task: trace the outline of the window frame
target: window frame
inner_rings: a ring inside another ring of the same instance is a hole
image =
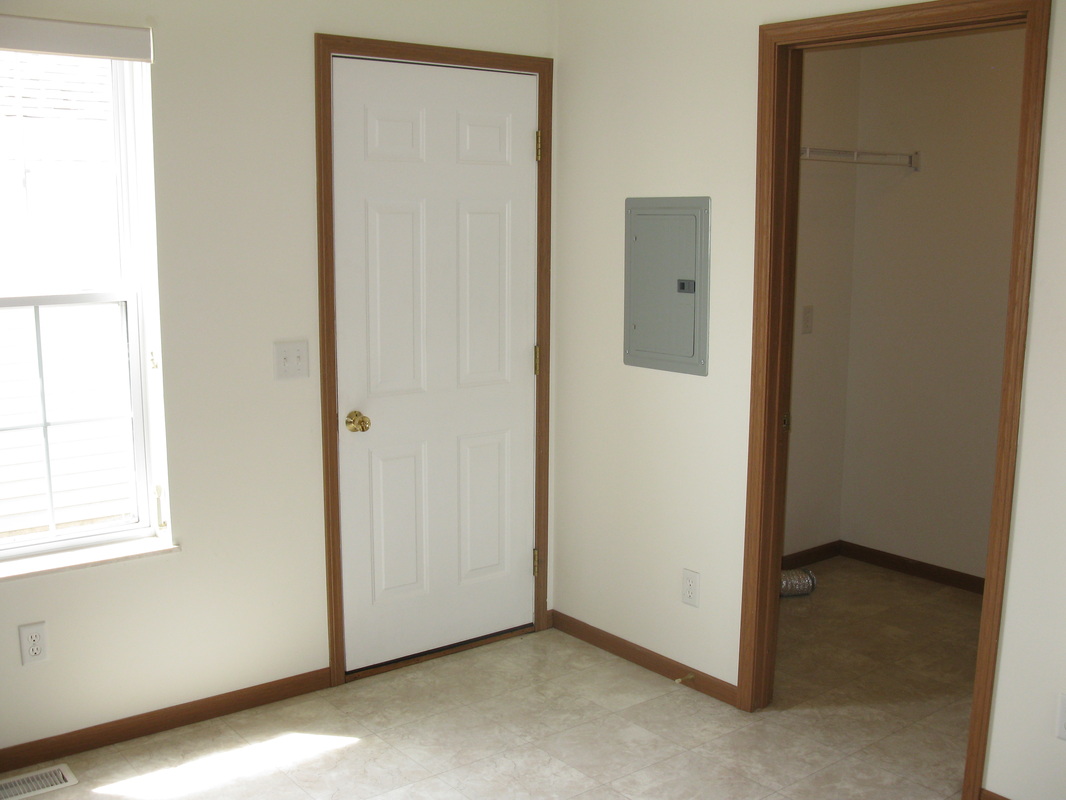
[[[115,302],[123,307],[129,366],[129,395],[132,425],[137,521],[85,530],[73,527],[60,535],[50,521],[51,537],[4,546],[0,538],[0,579],[34,572],[175,549],[169,526],[169,504],[160,349],[150,63],[152,59],[151,30],[0,15],[0,50],[88,58],[103,58],[110,61],[114,99],[120,281],[113,286],[97,286],[88,291],[20,296],[0,296],[0,308],[33,307],[36,316],[41,307]],[[41,428],[47,428],[49,421],[42,419]]]

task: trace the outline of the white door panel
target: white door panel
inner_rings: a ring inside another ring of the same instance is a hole
[[[357,408],[373,420],[369,431],[354,434],[339,425],[339,465],[346,669],[351,670],[529,623],[533,615],[532,559],[534,516],[535,385],[532,370],[536,296],[536,164],[537,78],[532,75],[333,57],[335,263],[339,409],[342,415]]]

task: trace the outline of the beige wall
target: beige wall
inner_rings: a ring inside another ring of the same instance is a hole
[[[555,302],[555,608],[729,681],[737,679],[750,368],[758,24],[790,18],[879,7],[884,0],[564,0],[342,0],[298,3],[281,0],[0,0],[0,11],[155,27],[160,239],[174,522],[182,554],[0,584],[0,745],[29,740],[326,666],[317,381],[276,383],[270,378],[270,343],[277,338],[316,337],[312,32],[320,31],[558,56]],[[1055,20],[1016,517],[989,766],[988,788],[1015,800],[1053,800],[1066,782],[1066,758],[1052,731],[1054,706],[1066,672],[1066,631],[1056,594],[1066,553],[1063,535],[1066,431],[1062,415],[1066,237],[1059,222],[1066,210],[1066,26]],[[669,194],[712,196],[710,374],[705,379],[621,366],[624,197]],[[32,672],[19,668],[14,626],[44,617],[50,623],[52,661]],[[680,571],[687,566],[703,573],[700,609],[680,605]]]
[[[798,308],[815,297],[819,313],[828,302],[828,325],[796,338],[793,399],[794,434],[791,444],[786,553],[838,538],[971,574],[983,575],[994,467],[1005,321],[1023,39],[1020,30],[807,55],[804,85],[825,95],[851,74],[859,80],[857,95],[808,98],[804,135],[813,145],[844,111],[853,115],[836,137],[853,136],[860,150],[922,152],[922,171],[914,173],[901,168],[804,163],[802,177]],[[851,323],[843,334],[830,327],[841,315]],[[835,500],[839,517],[835,529],[827,515]],[[845,257],[847,276],[830,272]],[[811,528],[825,518],[820,537]],[[851,228],[843,222],[851,202]]]
[[[859,168],[852,164],[801,161],[794,333],[790,441],[784,541],[784,553],[791,554],[839,539],[848,391],[848,359],[851,324],[851,288],[856,216],[856,184]],[[802,142],[807,146],[849,150],[858,148],[861,49],[817,51],[804,56]],[[801,332],[804,306],[813,308],[813,327],[810,333]]]
[[[1018,30],[870,48],[863,51],[860,138],[863,150],[921,150],[921,172],[867,168],[858,175],[846,442],[841,529],[845,540],[971,574],[983,575],[991,507],[1006,318],[1021,81],[1022,36]]]

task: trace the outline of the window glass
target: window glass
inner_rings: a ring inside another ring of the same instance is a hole
[[[7,296],[82,291],[118,282],[120,275],[120,219],[114,85],[116,64],[110,60],[0,51],[0,212],[0,263],[21,265],[0,273],[0,293]]]
[[[160,425],[148,426],[149,416],[159,414],[158,379],[146,380],[159,361],[144,345],[156,339],[148,64],[114,60],[0,51],[0,265],[0,435],[0,558],[158,533],[163,524],[165,473]]]

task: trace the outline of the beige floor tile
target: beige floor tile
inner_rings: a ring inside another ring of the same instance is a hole
[[[855,752],[906,726],[906,722],[879,708],[863,704],[861,700],[852,700],[841,694],[840,690],[833,690],[814,699],[785,710],[767,715],[767,720],[831,748],[847,753]]]
[[[619,716],[683,747],[692,748],[738,728],[752,724],[755,719],[752,715],[701,693],[686,688],[635,705],[618,712]]]
[[[841,623],[825,636],[827,643],[853,651],[881,663],[894,663],[911,651],[929,646],[936,641],[932,634],[895,625],[888,621],[884,614],[874,618],[858,618]]]
[[[960,629],[969,628],[976,624],[976,620],[970,619],[969,615],[956,609],[942,607],[934,601],[911,604],[895,605],[871,617],[872,622],[889,624],[909,631],[915,635],[935,641],[954,641],[960,638]]]
[[[616,656],[554,629],[507,640],[496,645],[503,656],[515,663],[524,673],[526,683],[546,681],[595,666],[619,660]]]
[[[889,603],[873,600],[864,594],[856,606],[845,602],[838,591],[839,587],[825,586],[821,582],[812,595],[782,598],[779,607],[782,620],[786,622],[793,620],[807,620],[817,625],[823,626],[840,623],[859,616],[868,616],[885,611],[889,607]]]
[[[433,777],[388,792],[379,796],[374,800],[469,800],[461,792],[449,785],[439,777]]]
[[[469,800],[567,800],[598,786],[596,781],[534,746],[527,746],[508,751],[445,773],[440,776],[441,780],[457,789]]]
[[[383,798],[387,800],[467,800],[480,797],[573,797],[591,800],[754,797],[781,800],[927,800],[952,795],[963,765],[980,604],[978,596],[838,557],[813,567],[820,584],[814,595],[782,601],[775,703],[755,715],[747,715],[555,630],[526,635],[309,695],[64,759],[82,782],[56,795],[57,800],[129,800],[131,781],[162,781],[173,800],[283,800]]]
[[[538,739],[579,725],[610,713],[607,709],[591,700],[571,693],[551,683],[539,683],[474,704],[471,708],[508,728],[514,732],[532,739]]]
[[[873,672],[842,685],[828,695],[827,701],[834,701],[871,706],[908,722],[916,722],[969,697],[970,693],[969,687],[942,681],[897,665],[886,665]]]
[[[968,734],[972,705],[972,697],[967,697],[966,699],[958,701],[935,713],[921,719],[919,725],[932,728],[946,734],[959,736],[965,738]]]
[[[782,671],[815,683],[828,681],[838,683],[859,677],[872,671],[880,665],[878,662],[851,649],[832,644],[822,640],[810,640],[778,652],[777,668]]]
[[[901,591],[897,587],[893,592],[878,591],[869,586],[855,582],[839,582],[834,585],[833,579],[829,578],[822,582],[808,598],[818,614],[825,617],[845,620],[871,616],[885,611],[897,603]]]
[[[918,673],[944,682],[972,686],[976,667],[976,647],[967,646],[955,641],[941,641],[906,655],[896,663]]]
[[[979,620],[983,605],[983,595],[969,591],[949,586],[943,586],[938,588],[934,595],[928,599],[940,607],[951,608],[956,608],[966,612],[967,618],[976,624]]]
[[[349,714],[372,731],[382,731],[441,713],[460,706],[459,700],[448,693],[441,691],[439,683],[421,673],[401,669],[356,681],[335,688],[327,700],[333,705]]]
[[[684,752],[683,748],[615,715],[610,715],[540,740],[535,744],[549,754],[601,782],[611,781],[649,765]]]
[[[914,732],[917,725],[964,743],[974,667],[981,601],[977,595],[844,558],[834,558],[811,567],[819,579],[819,588],[797,606],[783,600],[781,608],[777,681],[785,696],[760,713],[761,718],[829,746],[853,752],[861,747],[872,748],[883,740],[901,750],[907,740],[932,735]],[[862,660],[849,660],[848,654],[876,662],[876,668],[859,674]],[[953,769],[962,770],[965,754],[957,751]],[[926,782],[942,788],[949,784],[928,778]],[[792,786],[780,791],[791,799]],[[889,753],[872,750],[887,760]],[[947,760],[937,769],[948,770]],[[913,781],[913,775],[896,775]]]
[[[779,669],[775,674],[773,700],[769,707],[769,711],[779,711],[813,699],[834,687],[831,682],[824,683],[814,682],[808,679],[794,676]]]
[[[346,745],[286,766],[283,771],[309,795],[317,800],[362,800],[431,776],[431,772],[375,735],[352,741]]]
[[[551,682],[554,686],[591,700],[613,711],[618,711],[648,700],[683,688],[667,678],[651,672],[629,662],[620,660],[590,667],[584,670],[566,675]]]
[[[157,768],[149,764],[144,765],[128,778],[98,785],[91,796],[98,798],[112,797],[139,800],[150,798],[174,798],[180,800],[207,800],[212,797],[233,800],[258,797],[306,800],[307,794],[298,788],[293,781],[278,771],[276,763],[263,752],[261,746],[245,744],[238,747],[226,747],[189,757],[180,763],[168,762],[167,766]],[[78,784],[83,789],[89,784]]]
[[[775,789],[781,789],[843,758],[846,754],[766,720],[760,721],[712,740],[695,751],[707,755],[754,781]]]
[[[601,786],[577,796],[574,800],[626,800],[625,796],[619,793],[607,786]]]
[[[284,774],[270,774],[226,782],[222,782],[198,792],[183,793],[180,800],[262,800],[267,797],[271,800],[308,800],[309,795]],[[108,796],[96,794],[97,800],[102,800]],[[121,800],[129,800],[128,794]],[[58,796],[55,800],[66,800]]]
[[[916,599],[936,593],[944,585],[927,579],[887,569],[844,557],[842,561],[842,570],[852,582],[861,586],[872,592],[887,592],[893,587],[900,587],[906,590],[905,600],[912,602]]]
[[[321,735],[360,737],[368,735],[370,730],[349,713],[342,711],[322,697],[316,695],[301,697],[251,709],[224,717],[223,720],[247,742],[257,742],[272,739],[282,734],[296,732]]]
[[[698,752],[688,752],[654,764],[612,782],[611,786],[632,800],[705,800],[710,797],[716,800],[758,800],[774,793],[772,789],[756,782],[712,759]]]
[[[117,745],[128,762],[138,774],[148,771],[159,770],[182,765],[200,758],[245,747],[248,743],[223,721],[216,719],[136,739]]]
[[[408,679],[421,683],[430,691],[439,696],[446,696],[461,705],[467,705],[507,693],[530,684],[528,671],[514,660],[506,657],[505,652],[491,645],[429,661],[411,667]]]
[[[516,733],[490,718],[467,707],[457,709],[384,731],[380,734],[384,740],[401,752],[434,773],[456,768],[527,743],[528,739]]]
[[[856,757],[851,757],[832,765],[787,787],[781,793],[790,800],[942,800],[942,795],[888,771],[880,769]]]
[[[901,776],[937,792],[942,796],[961,790],[966,752],[966,736],[951,735],[920,725],[912,725],[864,749],[859,756],[868,763]]]

